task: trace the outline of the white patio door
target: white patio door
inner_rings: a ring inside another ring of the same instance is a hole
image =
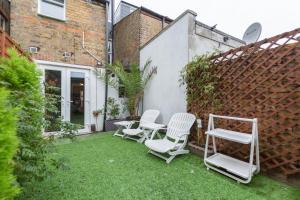
[[[89,123],[90,125],[89,118],[90,103],[89,80],[89,70],[71,69],[66,69],[66,82],[65,107],[65,120],[75,124],[77,124],[81,126],[80,132],[89,132]]]
[[[89,70],[62,67],[52,66],[45,66],[41,67],[44,72],[44,82],[47,84],[58,88],[57,95],[61,95],[61,102],[57,102],[57,106],[60,111],[55,117],[60,117],[64,120],[76,124],[80,125],[79,133],[85,133],[89,132],[90,116],[90,85]],[[54,132],[59,130],[51,130],[46,130],[46,132]]]

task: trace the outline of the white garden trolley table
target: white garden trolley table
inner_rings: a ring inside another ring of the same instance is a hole
[[[259,150],[257,118],[251,119],[234,117],[222,116],[210,114],[209,116],[208,129],[206,133],[206,140],[204,160],[207,169],[212,169],[221,173],[240,182],[245,184],[250,182],[254,173],[258,173],[260,171]],[[246,144],[250,145],[250,151],[249,162],[245,162],[229,156],[217,152],[216,143],[215,138],[219,138],[243,144]],[[252,123],[252,130],[251,134],[238,132],[219,128],[215,128],[214,122],[214,118],[218,118],[230,120],[234,120]],[[208,157],[207,158],[207,154],[209,143],[209,138],[212,138],[213,150],[214,154]],[[254,151],[255,149],[256,160],[255,158],[256,164],[254,164]]]

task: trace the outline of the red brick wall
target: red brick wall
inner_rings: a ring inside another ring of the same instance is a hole
[[[114,30],[114,61],[119,61],[126,65],[134,63],[138,64],[139,60],[139,45],[140,23],[140,10],[138,9],[123,19],[115,25]]]
[[[83,65],[95,65],[96,61],[92,57],[85,53],[81,47],[82,37],[82,32],[85,31],[87,49],[94,54],[100,59],[104,60],[106,59],[105,48],[105,40],[106,12],[105,5],[89,3],[83,0],[68,0],[66,6],[66,21],[60,21],[48,18],[38,15],[38,0],[12,0],[11,5],[11,35],[14,40],[18,41],[23,49],[27,50],[29,46],[35,46],[40,47],[40,53],[33,55],[33,59],[37,59]],[[66,60],[63,56],[63,52],[72,52],[75,54],[70,58]]]
[[[138,9],[123,19],[115,25],[114,34],[114,61],[121,61],[125,66],[131,63],[139,64],[139,53],[140,47],[146,43],[161,31],[168,24],[161,19],[143,11],[140,10],[142,9]]]
[[[155,17],[149,16],[147,13],[141,12],[140,18],[141,16],[140,34],[140,47],[144,45],[146,43],[156,35],[163,29],[163,20]]]

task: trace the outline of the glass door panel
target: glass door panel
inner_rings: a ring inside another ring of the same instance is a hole
[[[85,73],[79,72],[71,72],[70,89],[70,122],[72,123],[81,125],[81,128],[84,128],[85,124]]]
[[[52,101],[52,107],[47,110],[45,114],[45,118],[48,122],[48,124],[45,129],[46,132],[52,132],[59,131],[60,129],[57,125],[57,119],[61,117],[61,100],[62,78],[61,71],[55,70],[50,70],[46,69],[45,72],[45,91],[46,101]]]

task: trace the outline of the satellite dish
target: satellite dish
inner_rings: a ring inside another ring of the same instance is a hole
[[[259,23],[254,23],[250,25],[245,32],[243,36],[243,41],[247,42],[245,43],[248,44],[253,43],[257,41],[258,41],[259,38],[261,34],[262,28],[261,24]]]

